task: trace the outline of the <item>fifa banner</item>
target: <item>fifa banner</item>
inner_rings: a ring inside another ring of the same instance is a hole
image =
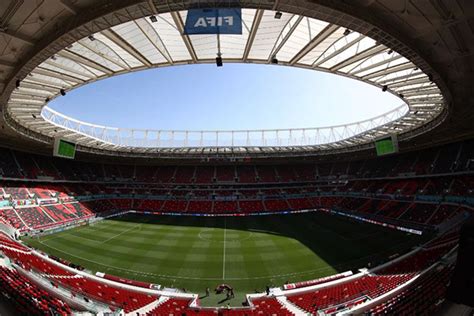
[[[207,9],[192,9],[188,10],[184,29],[184,33],[188,35],[205,34],[242,34],[242,27],[241,8],[209,8]]]

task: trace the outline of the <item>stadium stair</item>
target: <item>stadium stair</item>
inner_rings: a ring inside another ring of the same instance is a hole
[[[147,305],[144,306],[134,311],[125,314],[126,316],[143,315],[147,315],[157,308],[162,304],[168,300],[170,298],[163,296],[161,296],[156,300]]]
[[[290,312],[296,316],[304,315],[308,315],[308,313],[304,311],[304,310],[293,304],[288,300],[286,296],[282,295],[283,296],[277,296],[276,298],[280,304],[284,307]]]

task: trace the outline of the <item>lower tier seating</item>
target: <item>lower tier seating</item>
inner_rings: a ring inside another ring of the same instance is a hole
[[[222,308],[218,310],[214,309],[204,309],[190,308],[189,305],[191,301],[188,299],[183,299],[171,298],[166,301],[151,311],[146,314],[149,316],[167,315],[172,316],[172,315],[179,316],[183,315],[190,316],[290,316],[294,315],[283,306],[274,298],[263,297],[265,298],[252,299],[253,307],[243,308],[238,309],[234,308],[230,309]]]
[[[0,267],[0,292],[7,297],[9,301],[17,307],[19,314],[24,315],[71,315],[71,309],[67,304],[60,300],[51,296],[50,294],[36,286],[27,279],[21,275],[15,270],[4,267]]]
[[[402,274],[400,275],[379,276],[377,275],[368,275],[331,286],[305,293],[288,296],[288,300],[299,307],[308,312],[316,314],[318,310],[323,309],[366,297],[375,298],[395,288],[404,283],[413,277],[411,274]]]
[[[433,315],[446,295],[447,287],[453,271],[453,266],[448,267],[440,267],[430,271],[423,275],[396,296],[378,305],[365,313],[366,316],[387,315]]]

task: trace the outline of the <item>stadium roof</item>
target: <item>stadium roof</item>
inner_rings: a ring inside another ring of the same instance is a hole
[[[56,136],[79,143],[81,150],[101,152],[118,152],[122,154],[173,153],[189,154],[221,152],[268,153],[338,151],[352,150],[370,145],[373,140],[386,134],[397,134],[402,141],[426,132],[443,122],[448,114],[450,92],[436,72],[418,53],[403,42],[376,26],[357,17],[314,3],[303,1],[290,1],[285,4],[278,1],[199,2],[199,7],[218,6],[242,6],[243,35],[185,35],[183,30],[188,8],[197,6],[195,1],[173,2],[149,1],[118,1],[108,5],[97,5],[97,12],[86,11],[79,15],[81,2],[60,1],[61,5],[46,5],[53,17],[79,16],[67,23],[65,29],[52,30],[43,40],[40,50],[35,52],[12,77],[2,96],[4,102],[4,119],[13,130],[36,141],[51,143]],[[159,131],[122,129],[95,125],[69,118],[45,106],[48,101],[70,90],[91,82],[119,74],[143,69],[193,63],[214,63],[218,53],[222,53],[224,64],[230,62],[279,64],[330,72],[363,81],[381,88],[400,97],[401,106],[385,115],[367,121],[333,127],[309,129],[258,131]],[[2,33],[28,48],[36,42],[7,28]],[[13,16],[25,6],[13,0],[3,16]],[[279,18],[275,15],[278,10],[284,13]],[[5,60],[2,66],[13,67]],[[14,87],[16,80],[20,80],[19,88]]]

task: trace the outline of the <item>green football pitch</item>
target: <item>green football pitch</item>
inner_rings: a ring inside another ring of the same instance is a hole
[[[177,288],[202,295],[208,286],[211,290],[218,284],[227,283],[234,287],[236,296],[233,300],[223,302],[224,297],[216,295],[200,299],[203,306],[216,306],[225,304],[240,305],[246,294],[264,290],[266,285],[279,286],[285,283],[319,278],[340,272],[365,267],[370,262],[373,266],[395,253],[400,253],[421,242],[419,237],[373,225],[361,223],[321,212],[299,214],[237,217],[215,217],[161,216],[130,214],[122,217],[101,221],[93,225],[85,226],[38,238],[24,238],[30,246],[80,265],[86,269]]]

